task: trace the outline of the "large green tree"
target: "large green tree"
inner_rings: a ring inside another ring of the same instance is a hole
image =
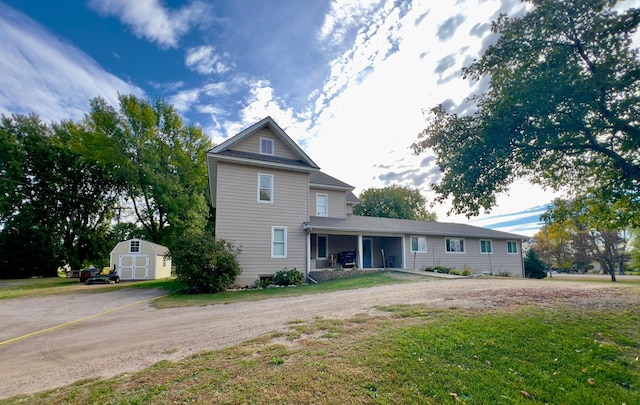
[[[488,48],[481,57],[463,70],[463,78],[479,81],[488,78],[488,91],[471,99],[475,102],[475,113],[463,116],[448,112],[440,105],[432,108],[433,119],[412,146],[416,153],[433,150],[444,177],[432,187],[438,194],[437,202],[452,199],[452,211],[472,216],[495,205],[497,195],[508,190],[514,179],[525,178],[546,187],[567,192],[570,197],[593,207],[600,224],[612,229],[640,223],[640,60],[631,39],[640,22],[640,9],[615,10],[618,1],[600,0],[527,0],[533,7],[524,16],[511,18],[503,14],[492,26],[493,32],[499,35],[496,44]]]
[[[85,123],[90,131],[86,144],[91,145],[98,160],[110,162],[116,177],[126,185],[126,198],[137,219],[146,232],[148,239],[158,243],[171,245],[173,238],[189,230],[202,230],[206,224],[209,213],[206,197],[207,190],[206,151],[212,146],[210,139],[203,134],[201,128],[185,123],[173,107],[161,99],[151,100],[142,99],[132,95],[120,95],[118,110],[99,97],[91,101],[91,113],[86,116]]]
[[[58,266],[66,263],[77,269],[86,261],[103,261],[108,252],[104,242],[109,232],[109,223],[117,200],[118,186],[110,174],[109,168],[97,161],[85,158],[77,148],[82,142],[84,130],[80,125],[69,122],[51,125],[43,124],[36,115],[28,116],[19,115],[11,117],[2,117],[0,124],[0,139],[10,153],[0,153],[0,185],[2,198],[0,202],[0,245],[1,277],[55,276]]]
[[[403,219],[433,221],[437,220],[436,214],[426,209],[426,200],[419,190],[395,185],[382,188],[369,188],[363,191],[359,196],[360,204],[356,205],[354,209],[354,214],[364,216],[395,218]]]

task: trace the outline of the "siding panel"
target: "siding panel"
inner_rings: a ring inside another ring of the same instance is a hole
[[[518,241],[518,254],[508,254],[506,240],[498,239],[492,239],[493,254],[480,254],[480,238],[465,238],[465,253],[446,253],[445,237],[427,237],[427,252],[414,254],[411,250],[410,236],[405,236],[406,268],[419,270],[428,267],[441,266],[463,270],[466,266],[475,274],[481,274],[485,272],[496,274],[502,272],[508,272],[514,277],[522,277],[522,262],[520,252],[521,247]]]
[[[216,237],[232,242],[237,247],[241,249],[239,260],[243,272],[235,281],[240,285],[252,285],[260,275],[272,275],[284,268],[295,268],[304,273],[306,262],[306,235],[302,228],[302,223],[308,220],[308,202],[305,194],[299,191],[308,189],[308,174],[303,172],[291,172],[219,162],[217,171],[218,179]],[[271,259],[271,234],[272,226],[287,226],[287,258],[279,259]],[[258,173],[274,175],[274,202],[270,204],[257,202]]]
[[[328,197],[328,217],[337,218],[342,218],[346,217],[346,192],[342,191],[317,188],[311,188],[309,198],[310,202],[308,216],[316,216],[316,194],[326,194]]]
[[[260,138],[268,138],[274,140],[274,152],[275,156],[287,158],[298,159],[299,157],[294,154],[286,143],[285,143],[268,128],[263,128],[240,142],[239,142],[233,146],[233,150],[251,153],[260,153]]]

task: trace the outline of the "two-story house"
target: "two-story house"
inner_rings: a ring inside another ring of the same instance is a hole
[[[295,268],[307,275],[314,269],[342,267],[416,269],[432,266],[442,266],[460,269],[467,268],[476,273],[509,273],[517,278],[524,275],[521,248],[523,236],[462,224],[377,218],[353,215],[353,207],[360,202],[353,193],[353,187],[322,172],[311,159],[271,118],[267,117],[207,152],[207,159],[212,203],[216,209],[215,236],[233,243],[242,250],[238,259],[243,272],[236,280],[237,285],[252,285],[262,277],[271,277],[279,270]]]

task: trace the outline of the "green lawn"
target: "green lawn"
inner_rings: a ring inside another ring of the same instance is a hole
[[[390,273],[381,272],[351,278],[339,279],[317,284],[312,284],[290,287],[273,288],[232,291],[214,294],[202,294],[196,295],[184,294],[180,293],[180,285],[174,280],[158,280],[127,282],[116,284],[93,286],[99,288],[88,288],[76,279],[69,279],[61,277],[37,278],[14,280],[0,280],[0,300],[4,299],[75,293],[98,293],[127,288],[161,288],[172,295],[154,301],[154,305],[162,308],[206,305],[245,301],[253,301],[281,296],[291,296],[357,288],[363,288],[378,285],[408,282],[411,278],[399,278]],[[430,278],[422,276],[415,276],[413,280],[425,280]]]

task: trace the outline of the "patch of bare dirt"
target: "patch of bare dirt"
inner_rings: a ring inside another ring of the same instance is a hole
[[[76,294],[28,299],[6,300],[0,304],[0,398],[54,388],[89,378],[107,378],[121,373],[141,370],[161,360],[178,360],[201,351],[229,347],[269,333],[288,330],[292,321],[307,321],[320,318],[333,319],[348,319],[360,314],[381,314],[374,307],[401,304],[421,304],[436,308],[469,308],[490,310],[516,308],[523,305],[552,306],[560,304],[583,308],[616,308],[637,306],[640,301],[639,288],[609,283],[512,279],[446,279],[436,280],[424,278],[417,282],[327,293],[203,307],[155,309],[148,300],[160,295],[160,291],[131,289],[92,294]]]

